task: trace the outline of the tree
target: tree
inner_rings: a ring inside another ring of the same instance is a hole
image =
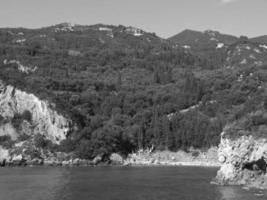
[[[122,79],[121,72],[118,72],[118,75],[116,83],[116,87],[117,91],[119,91],[121,87],[122,83]]]
[[[172,147],[172,143],[171,145],[173,138],[171,138],[170,123],[170,122],[167,116],[165,116],[167,115],[163,116],[162,121],[162,126],[161,124],[162,128],[163,134],[162,134],[164,138],[163,137],[165,149],[168,150]]]
[[[153,109],[153,113],[151,127],[153,131],[154,140],[153,141],[154,145],[159,145],[160,141],[160,128],[159,113],[159,106],[155,104],[154,103]]]
[[[159,84],[161,83],[160,78],[159,72],[157,68],[154,68],[153,77],[153,79],[154,83]]]

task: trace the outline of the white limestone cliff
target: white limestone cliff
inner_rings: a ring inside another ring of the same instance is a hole
[[[216,179],[218,183],[222,184],[239,185],[245,185],[253,187],[262,188],[267,189],[267,172],[266,174],[267,166],[267,140],[264,138],[256,138],[250,135],[248,136],[243,136],[235,138],[225,137],[223,132],[222,134],[221,143],[220,142],[218,153],[219,160],[222,164],[220,170],[218,171]]]
[[[15,114],[21,114],[25,111],[29,111],[32,115],[32,119],[31,126],[33,130],[32,133],[27,134],[39,134],[43,135],[54,143],[58,143],[66,138],[67,134],[70,130],[71,125],[71,121],[58,113],[52,108],[51,104],[47,101],[41,100],[34,95],[17,89],[12,86],[3,84],[4,83],[0,82],[0,115],[5,119],[12,119]],[[10,135],[12,139],[17,138],[14,128],[10,125],[1,125],[0,132],[0,136],[5,134]]]

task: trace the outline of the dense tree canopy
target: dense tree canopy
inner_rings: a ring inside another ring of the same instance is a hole
[[[76,27],[77,31],[69,31],[55,32],[55,26],[36,30],[15,30],[4,29],[0,31],[0,78],[7,83],[19,88],[33,93],[42,99],[46,99],[56,104],[58,111],[71,118],[77,127],[58,148],[63,151],[68,152],[74,151],[79,157],[91,159],[97,155],[107,156],[112,152],[120,152],[125,155],[130,152],[153,146],[158,149],[176,150],[181,148],[186,150],[191,147],[200,148],[208,148],[219,143],[220,135],[224,126],[228,122],[242,118],[246,114],[259,107],[259,102],[266,102],[263,83],[267,81],[267,76],[264,65],[256,68],[249,66],[241,68],[224,68],[222,64],[225,52],[220,54],[218,63],[214,63],[214,57],[210,60],[205,57],[188,52],[171,42],[160,38],[153,34],[143,32],[143,36],[137,37],[126,32],[126,27],[108,27],[112,30],[112,38],[110,32],[100,31],[101,24],[89,27]],[[25,74],[19,70],[17,64],[12,63],[4,64],[4,59],[20,61],[24,66],[30,67],[37,66],[37,70]],[[20,45],[13,41],[18,39],[14,32],[24,32],[25,42]],[[21,116],[17,116],[13,119],[13,123],[18,124],[21,117],[32,120],[28,112]],[[46,146],[46,141],[40,136],[35,141],[42,146]],[[241,73],[243,78],[239,80]]]

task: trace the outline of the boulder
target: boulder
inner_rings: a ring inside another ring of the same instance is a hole
[[[53,166],[57,165],[56,164],[55,160],[51,160],[45,159],[44,161],[44,165]]]
[[[152,163],[158,165],[160,164],[160,161],[158,159],[154,159]]]
[[[2,167],[6,165],[8,160],[10,159],[9,155],[9,151],[5,149],[0,146],[0,166]]]
[[[79,165],[82,166],[86,166],[91,165],[91,161],[82,159],[79,160]]]
[[[122,165],[124,162],[124,160],[121,155],[120,155],[116,153],[112,153],[109,158],[109,159],[111,162],[111,164],[116,165]]]
[[[221,155],[220,155],[218,159],[220,163],[224,163],[226,160],[225,156]]]
[[[13,155],[12,159],[11,160],[10,164],[13,165],[18,166],[27,164],[26,163],[26,161],[21,154],[17,155]]]
[[[22,160],[23,158],[21,154],[17,155],[13,155],[12,160],[14,162],[18,162]]]
[[[81,161],[80,163],[81,160],[78,158],[74,159],[73,158],[72,164],[77,166],[80,165]]]
[[[62,166],[67,166],[71,165],[71,161],[65,161],[67,160],[63,161],[62,162]]]
[[[95,157],[92,162],[94,164],[92,165],[97,165],[98,164],[102,161],[102,157],[99,155]]]
[[[34,158],[30,160],[27,160],[26,164],[27,162],[27,165],[43,165],[44,164],[44,160],[41,158]]]

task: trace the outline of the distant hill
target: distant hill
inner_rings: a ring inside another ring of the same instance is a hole
[[[222,34],[217,31],[208,30],[203,32],[190,30],[186,30],[168,39],[170,41],[192,53],[197,55],[202,58],[207,60],[214,66],[223,65],[223,61],[222,60],[224,59],[226,50],[228,47],[230,45],[239,40],[238,39],[238,38],[234,36],[223,34]]]
[[[238,38],[234,36],[223,34],[222,34],[217,31],[207,30],[203,32],[191,30],[185,30],[180,33],[176,35],[169,38],[168,40],[169,40],[175,43],[183,45],[204,45],[212,43],[223,43],[226,45],[232,44],[233,43],[238,40]]]
[[[267,44],[267,35],[265,35],[263,36],[256,37],[254,38],[249,39],[254,42]]]

